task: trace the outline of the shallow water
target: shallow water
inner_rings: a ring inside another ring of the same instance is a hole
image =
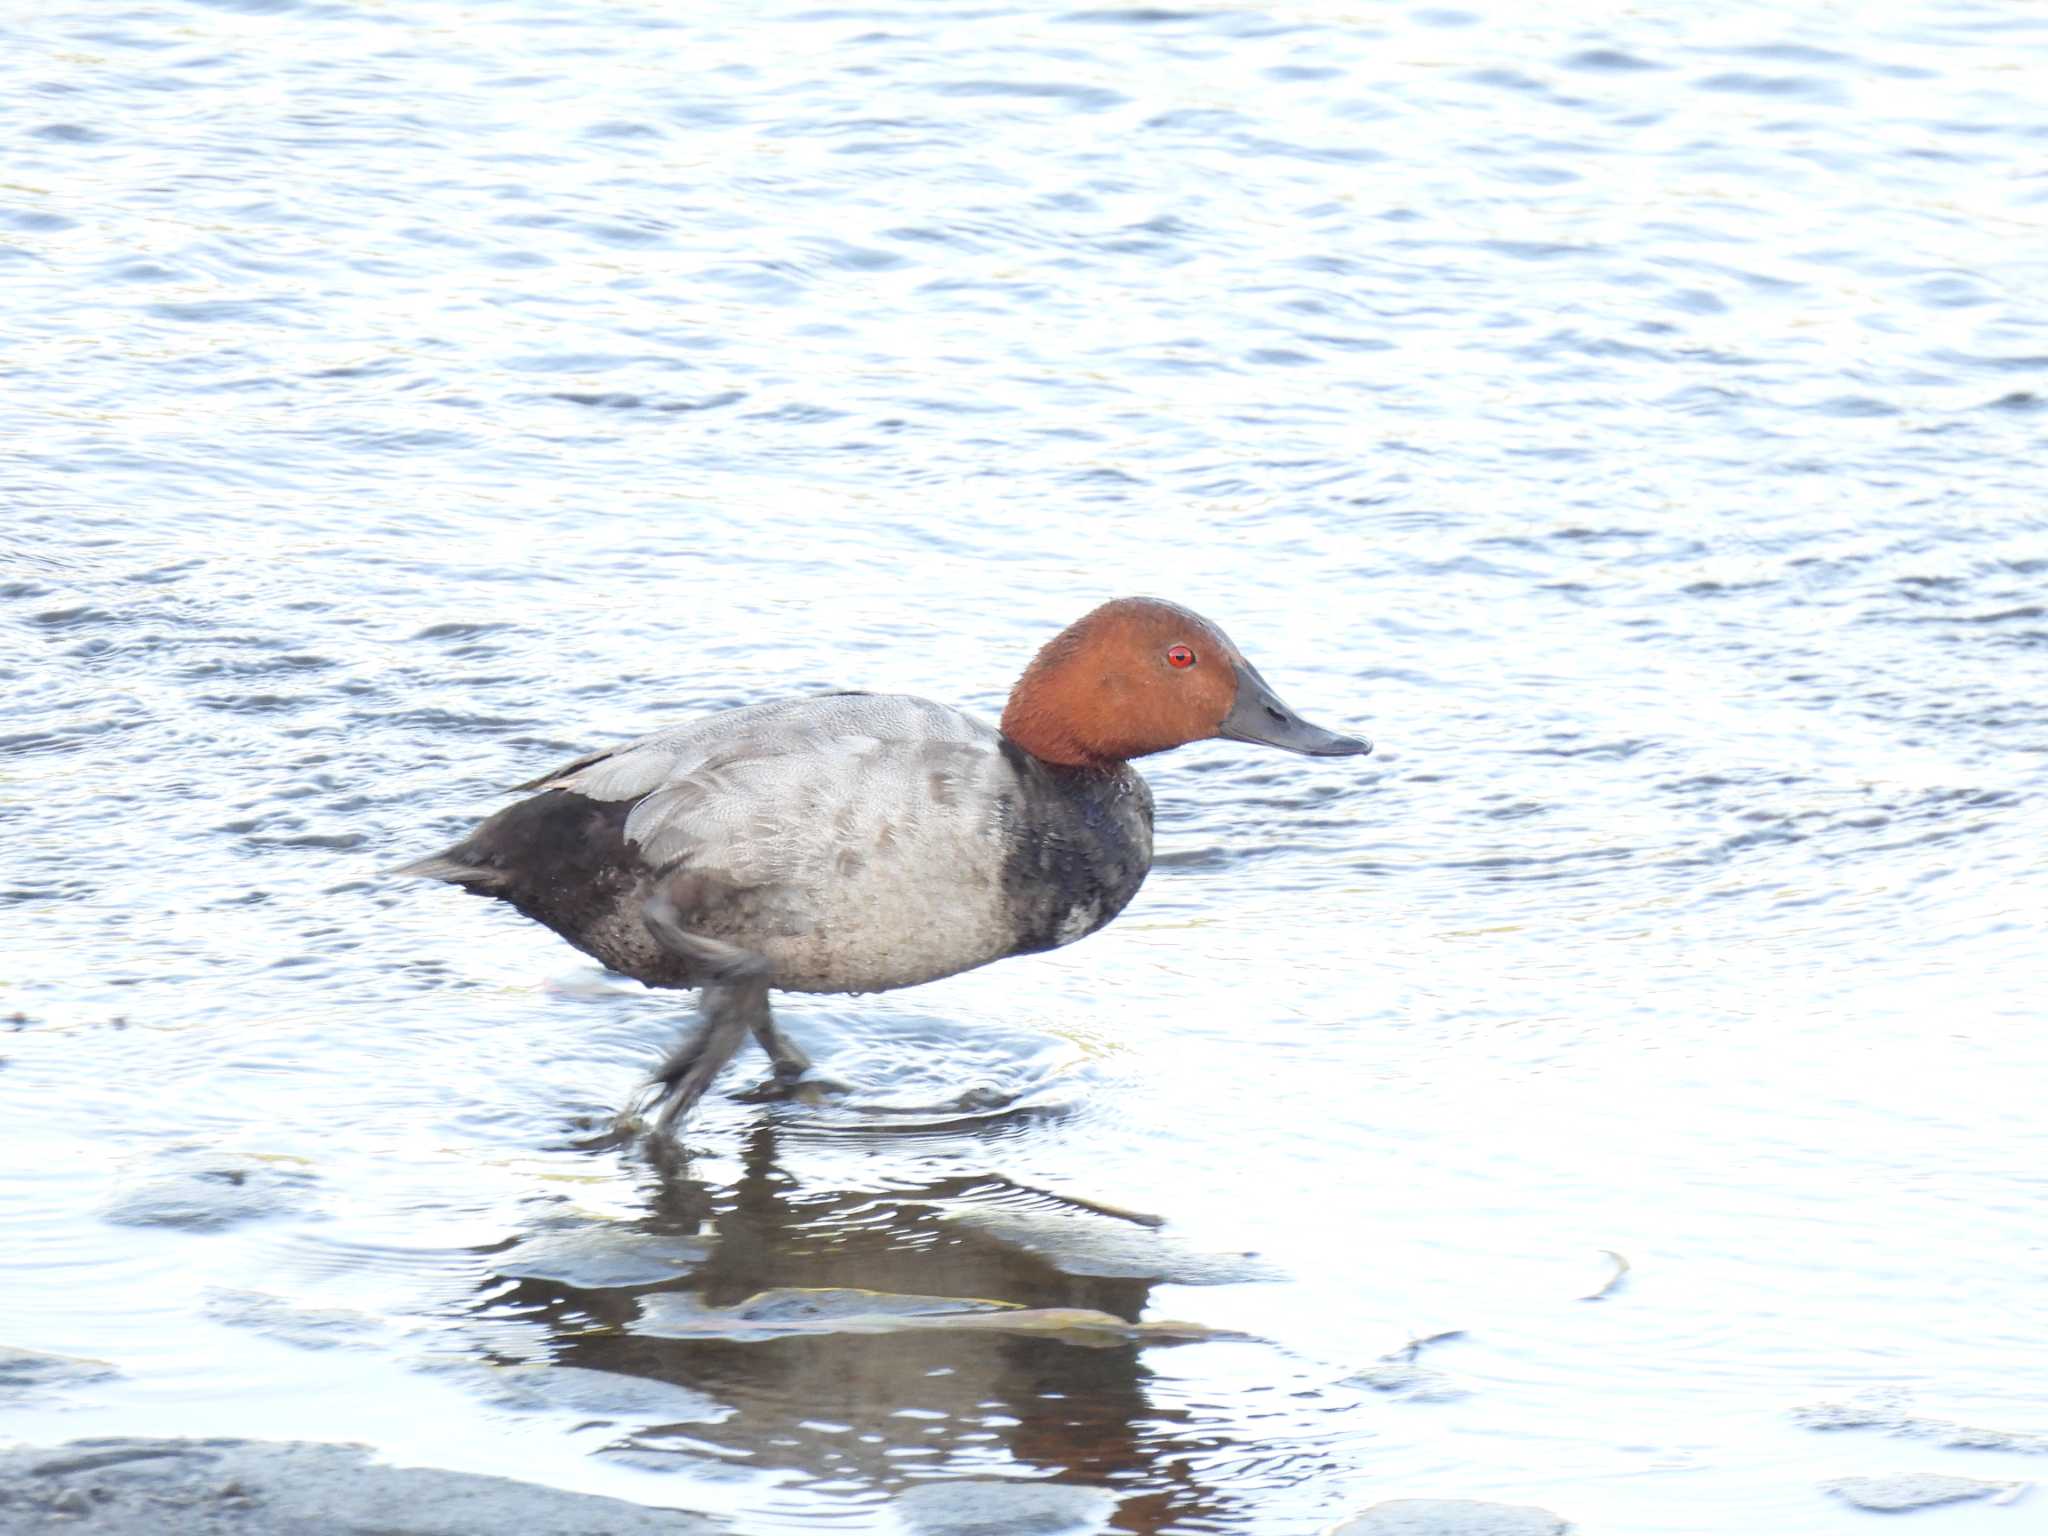
[[[2015,6],[1157,10],[249,4],[39,6],[0,25],[8,168],[0,181],[0,679],[0,1344],[100,1360],[117,1370],[0,1395],[0,1439],[188,1432],[364,1441],[397,1458],[732,1514],[750,1531],[892,1530],[888,1500],[920,1479],[1019,1475],[1110,1488],[1128,1531],[1303,1531],[1386,1497],[1471,1497],[1547,1505],[1591,1532],[1852,1532],[1870,1522],[1818,1484],[1896,1470],[2031,1479],[2047,1469],[2043,960],[2048,534],[2040,467],[2048,409],[2048,18]],[[1146,764],[1161,810],[1159,868],[1125,917],[1085,944],[903,994],[788,1004],[791,1028],[851,1093],[816,1107],[713,1097],[671,1163],[603,1135],[684,1006],[601,973],[513,913],[376,872],[438,845],[554,761],[698,710],[835,685],[910,690],[991,713],[1034,645],[1098,599],[1129,590],[1180,598],[1218,620],[1304,714],[1381,742],[1363,765],[1206,744]],[[663,1294],[716,1308],[783,1287],[851,1287],[1180,1320],[1247,1338],[1097,1347],[1031,1332],[656,1337]],[[1916,1516],[1915,1530],[2018,1529],[2030,1515],[1966,1504]],[[1057,1197],[1165,1216],[1157,1232]]]

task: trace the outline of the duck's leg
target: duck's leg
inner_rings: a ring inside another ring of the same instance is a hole
[[[650,1089],[634,1110],[639,1115],[660,1107],[656,1132],[667,1136],[691,1110],[748,1037],[752,1007],[766,1008],[765,987],[707,984],[699,992],[698,1019],[668,1055],[650,1080]]]
[[[810,1058],[776,1025],[768,1000],[769,962],[758,953],[682,928],[674,905],[664,891],[651,898],[643,909],[643,920],[658,943],[704,977],[699,1004],[699,1021],[669,1055],[653,1078],[654,1091],[642,1110],[665,1104],[656,1130],[665,1133],[685,1116],[740,1047],[749,1030],[771,1058],[778,1084],[787,1089],[810,1071]]]
[[[762,1007],[750,1022],[754,1036],[771,1060],[776,1081],[781,1088],[790,1088],[803,1080],[811,1072],[812,1063],[807,1054],[780,1029],[764,996]]]

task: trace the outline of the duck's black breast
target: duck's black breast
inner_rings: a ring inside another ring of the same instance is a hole
[[[1004,856],[1000,881],[1011,930],[1019,936],[1010,954],[1039,952],[1073,942],[1104,927],[1127,905],[1144,881],[1152,860],[1153,802],[1145,780],[1126,764],[1112,770],[1064,768],[1035,758],[1005,739],[1002,744],[1017,786],[1003,807]]]

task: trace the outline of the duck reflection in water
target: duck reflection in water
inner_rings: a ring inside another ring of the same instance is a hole
[[[571,1286],[555,1279],[494,1279],[488,1308],[500,1318],[507,1306],[550,1327],[554,1363],[678,1384],[732,1410],[720,1423],[645,1427],[610,1444],[606,1454],[696,1477],[720,1461],[798,1473],[825,1485],[820,1502],[893,1494],[929,1479],[1020,1475],[1107,1490],[1118,1499],[1118,1529],[1202,1528],[1235,1501],[1204,1485],[1197,1468],[1220,1442],[1195,1430],[1185,1410],[1153,1400],[1144,1348],[1134,1338],[916,1328],[868,1334],[835,1332],[829,1320],[791,1332],[660,1337],[647,1332],[647,1319],[671,1296],[698,1313],[797,1288],[824,1291],[827,1315],[851,1293],[999,1300],[1032,1308],[1083,1309],[1138,1323],[1157,1276],[1075,1274],[995,1234],[976,1215],[1102,1223],[1109,1248],[1139,1228],[1110,1215],[1077,1216],[1075,1206],[988,1173],[849,1191],[807,1187],[777,1162],[777,1126],[759,1123],[745,1141],[742,1174],[726,1187],[695,1178],[679,1152],[642,1164],[650,1210],[621,1237],[704,1240],[704,1262],[676,1283],[636,1288]]]

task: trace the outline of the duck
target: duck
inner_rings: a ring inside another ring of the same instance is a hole
[[[727,709],[588,754],[516,787],[525,797],[487,817],[452,847],[394,870],[507,903],[613,971],[652,987],[696,990],[697,1015],[620,1123],[659,1109],[656,1135],[672,1136],[750,1034],[768,1054],[777,1085],[793,1092],[813,1067],[773,1015],[771,992],[864,994],[911,987],[1012,957],[1062,948],[1103,929],[1133,900],[1153,863],[1154,798],[1132,760],[1213,738],[1315,757],[1365,757],[1372,743],[1312,724],[1290,709],[1218,626],[1171,601],[1128,596],[1099,605],[1046,642],[1019,676],[997,725],[921,697],[845,690]]]

